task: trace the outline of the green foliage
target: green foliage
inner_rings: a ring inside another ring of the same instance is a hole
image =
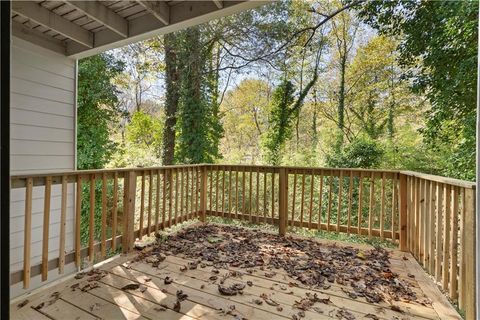
[[[267,82],[253,79],[245,79],[236,87],[226,93],[220,110],[222,123],[224,130],[224,135],[220,143],[221,152],[226,163],[250,163],[255,164],[261,162],[261,149],[260,142],[262,133],[266,130],[269,101],[268,97],[270,96],[271,88]]]
[[[285,80],[274,90],[272,98],[272,108],[271,106],[269,121],[270,125],[264,143],[264,147],[266,150],[265,158],[267,163],[274,165],[279,165],[281,160],[282,150],[284,147],[286,141],[291,138],[292,132],[291,126],[295,115],[299,115],[291,111],[291,106],[294,101],[294,94],[295,88],[291,82]]]
[[[384,152],[376,141],[366,138],[358,138],[343,148],[340,153],[334,152],[333,154],[327,155],[327,165],[331,167],[356,168],[377,168],[381,162]]]
[[[152,149],[158,152],[158,156],[160,154],[160,150],[162,139],[162,135],[163,125],[161,121],[158,117],[148,114],[142,111],[136,111],[133,115],[129,124],[125,127],[126,135],[126,141],[137,146],[138,147],[148,149]]]
[[[116,88],[112,83],[112,79],[118,75],[121,71],[123,66],[111,56],[106,54],[102,54],[80,60],[78,71],[78,108],[77,115],[78,119],[77,134],[77,169],[94,169],[103,168],[105,164],[109,161],[116,148],[116,144],[110,139],[111,132],[110,127],[114,122],[118,113],[116,105],[117,101],[117,92]]]
[[[423,134],[431,149],[437,152],[448,151],[444,154],[445,162],[439,169],[439,173],[467,179],[474,179],[474,168],[475,146],[473,140],[475,125],[477,74],[478,26],[478,1],[372,1],[365,4],[361,13],[365,20],[380,31],[393,36],[402,36],[399,47],[401,64],[411,70],[407,75],[413,83],[413,88],[418,92],[425,93],[431,104],[431,109],[425,114],[427,121]]]

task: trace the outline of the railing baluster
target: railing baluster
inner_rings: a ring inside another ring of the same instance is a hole
[[[272,222],[275,217],[275,171],[272,171],[271,178],[271,183],[272,191],[271,189],[272,194],[271,195],[272,200],[271,209],[272,209],[271,214]]]
[[[50,212],[51,192],[51,188],[52,180],[51,176],[47,176],[45,179],[44,210],[43,229],[42,254],[42,281],[46,281],[48,277],[48,262],[49,240],[49,230]]]
[[[448,183],[444,188],[444,224],[443,237],[444,241],[443,252],[442,277],[442,288],[448,292],[449,286],[449,277],[450,255],[450,233],[451,211],[451,187]]]
[[[368,235],[370,239],[372,237],[373,217],[374,213],[375,196],[374,191],[375,193],[375,180],[374,171],[372,171],[370,175],[370,197],[368,219]]]
[[[102,175],[102,197],[101,218],[101,257],[104,258],[106,257],[106,227],[107,195],[107,179],[105,171]]]
[[[336,232],[338,233],[340,230],[341,213],[342,207],[342,203],[343,183],[343,170],[340,170],[339,175],[339,188],[338,192],[337,211],[337,217]]]
[[[395,240],[396,238],[395,233],[396,235],[395,223],[396,219],[396,215],[397,193],[397,174],[394,174],[392,178],[392,182],[391,213],[391,231],[392,239]],[[398,227],[399,225],[398,231],[401,232],[401,228],[400,227],[401,225],[399,220]],[[399,218],[400,220],[400,216],[399,214]],[[400,207],[399,210],[400,212]]]
[[[213,195],[213,172],[214,168],[212,167],[211,166],[209,177],[210,177],[209,182],[210,183],[209,188],[210,189],[209,196],[209,211],[213,211],[212,197]]]
[[[249,174],[249,221],[251,224],[252,220],[252,192],[253,184],[252,177],[253,173],[252,171],[252,167],[250,167]]]
[[[155,227],[155,234],[158,234],[159,224],[160,204],[160,190],[161,186],[160,181],[160,170],[156,170],[156,191],[155,212],[155,217],[154,221]]]
[[[441,274],[442,270],[443,252],[442,250],[443,246],[443,239],[442,235],[443,229],[443,193],[444,185],[440,183],[436,185],[436,256],[435,277],[436,281],[440,282],[442,278]]]
[[[322,209],[323,191],[323,172],[321,169],[319,179],[319,203],[318,218],[318,222],[317,229],[320,230],[321,230],[322,217]]]
[[[77,269],[81,269],[81,255],[80,257],[81,251],[81,229],[80,225],[81,221],[81,214],[82,192],[82,176],[77,174],[76,202],[75,219],[75,261]]]
[[[184,169],[183,166],[180,170],[181,174],[180,175],[180,204],[179,206],[180,210],[178,219],[177,221],[177,216],[175,223],[177,223],[183,221],[184,205]]]
[[[380,221],[380,238],[383,240],[385,238],[384,229],[385,209],[385,192],[386,176],[385,172],[382,173],[381,190],[381,202]],[[394,239],[393,234],[392,232],[392,239]]]
[[[429,191],[430,196],[429,203],[429,226],[428,224],[430,237],[429,242],[429,261],[428,270],[429,274],[434,274],[435,266],[435,249],[436,245],[435,222],[435,210],[436,192],[435,194],[436,186],[437,182],[431,181]]]
[[[144,171],[142,172],[141,185],[140,208],[139,227],[139,239],[141,240],[143,237],[143,230],[144,216],[145,196],[145,188],[146,172]]]
[[[112,251],[115,252],[117,248],[116,243],[118,212],[118,172],[114,172],[113,184],[113,193],[112,214]]]
[[[263,177],[264,184],[263,201],[264,199],[263,214],[263,222],[266,223],[267,209],[267,173],[265,169]]]
[[[90,194],[89,192],[90,200],[89,222],[89,261],[92,263],[94,260],[94,234],[95,212],[95,190],[96,178],[94,173],[90,177]]]
[[[28,290],[30,282],[30,263],[31,249],[32,211],[32,199],[33,179],[30,177],[26,179],[25,205],[25,212],[24,235],[24,247],[23,270],[23,288]]]
[[[305,190],[305,174],[303,171],[302,175],[301,188],[301,193],[300,212],[300,226],[303,227],[304,215],[304,208]]]
[[[333,181],[333,173],[331,169],[329,172],[330,173],[329,178],[329,186],[328,201],[327,220],[327,231],[330,231],[331,216],[332,202]]]
[[[245,204],[246,206],[245,197],[245,186],[246,174],[245,167],[242,167],[242,219],[246,218],[245,217],[246,209]]]
[[[174,218],[173,223],[175,226],[178,222],[178,210],[179,186],[179,169],[177,168],[174,170],[175,174],[175,197],[174,214]]]
[[[357,222],[358,226],[357,230],[357,234],[360,235],[362,234],[362,228],[363,200],[363,171],[360,172],[359,181],[359,186],[358,205],[358,213]]]
[[[232,167],[230,166],[228,173],[228,191],[229,189],[228,196],[228,218],[231,219],[232,217],[232,200],[233,196],[232,181]]]
[[[64,274],[65,256],[65,236],[66,222],[67,200],[68,195],[67,192],[67,177],[63,174],[61,181],[62,186],[61,191],[61,211],[60,226],[59,259],[59,274]]]
[[[147,225],[147,235],[150,236],[151,232],[151,218],[152,214],[153,188],[153,175],[152,170],[149,170],[149,189],[148,200]]]
[[[451,254],[450,281],[450,289],[449,293],[450,297],[453,301],[456,301],[458,297],[458,291],[457,293],[458,285],[457,277],[458,269],[457,265],[458,261],[458,218],[459,214],[458,209],[459,209],[458,204],[458,191],[459,193],[458,187],[453,186],[452,189],[453,193],[451,219],[452,223],[451,238],[450,248]]]
[[[353,191],[353,181],[354,183],[353,176],[353,172],[354,171],[350,170],[349,175],[349,182],[348,201],[348,206],[347,229],[347,234],[350,235],[351,229],[351,219]]]
[[[168,225],[169,229],[172,225],[173,207],[173,176],[174,170],[172,169],[168,169],[167,168],[166,173],[168,175],[168,179],[169,199],[169,204],[168,221]]]
[[[238,179],[239,172],[237,167],[235,170],[235,219],[238,219],[238,194],[239,196],[238,187],[239,182]]]
[[[222,217],[225,217],[225,167],[223,167],[222,174],[222,204],[221,209],[222,213]]]
[[[308,228],[311,229],[312,227],[313,206],[314,188],[314,171],[312,170],[310,185],[310,194],[309,213],[309,219]]]
[[[190,212],[189,209],[189,185],[190,173],[190,169],[189,166],[186,170],[186,178],[185,197],[185,215],[184,213],[185,220],[188,220],[190,215],[189,212]]]
[[[294,226],[295,224],[295,214],[296,198],[297,180],[297,173],[295,170],[294,172],[293,186],[292,205],[291,222],[291,226]]]
[[[259,167],[257,167],[256,174],[256,220],[255,220],[258,225],[259,221],[259,214],[260,216],[259,209],[259,204],[260,200],[259,189],[260,171]]]
[[[219,175],[219,171],[220,171],[218,167],[216,169],[216,179],[215,196],[215,210],[218,216],[219,210]]]
[[[429,258],[430,246],[431,242],[430,239],[431,235],[430,234],[430,227],[431,221],[429,220],[430,216],[430,196],[431,198],[430,191],[430,181],[425,180],[424,203],[425,210],[424,211],[424,244],[423,266],[427,269],[429,265],[429,261],[430,257]]]

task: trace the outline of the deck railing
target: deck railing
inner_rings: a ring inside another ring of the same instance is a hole
[[[473,319],[475,308],[475,183],[406,171],[350,169],[284,167],[237,165],[188,165],[151,168],[114,169],[41,174],[11,177],[11,184],[13,189],[24,188],[24,247],[23,268],[11,274],[11,284],[23,281],[24,288],[28,288],[31,277],[41,275],[43,281],[47,280],[49,270],[57,269],[62,274],[66,264],[74,263],[80,270],[85,260],[91,263],[106,259],[108,251],[131,252],[135,240],[191,219],[205,220],[208,215],[276,225],[283,236],[291,226],[381,238],[395,242],[402,251],[410,252],[448,295],[466,313],[467,319]],[[39,264],[31,265],[32,193],[35,188],[43,188],[42,258]],[[60,201],[59,257],[50,257],[48,248],[50,227],[52,185],[60,185],[61,195],[54,200]],[[75,188],[74,219],[74,248],[67,253],[65,249],[65,234],[69,184]]]

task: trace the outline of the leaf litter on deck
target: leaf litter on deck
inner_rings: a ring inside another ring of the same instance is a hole
[[[185,229],[167,237],[148,250],[142,251],[134,261],[142,260],[157,268],[157,262],[165,260],[165,255],[176,255],[195,260],[187,266],[182,266],[181,271],[196,269],[198,264],[202,268],[208,265],[214,267],[210,280],[222,279],[217,287],[220,294],[228,296],[242,294],[246,286],[239,283],[228,286],[222,284],[227,277],[241,277],[241,273],[232,270],[221,277],[216,276],[218,269],[227,269],[233,267],[246,269],[247,273],[251,274],[254,268],[259,268],[265,277],[272,278],[278,273],[273,270],[284,270],[290,277],[308,287],[327,290],[334,283],[340,286],[343,292],[351,299],[363,299],[370,303],[399,301],[425,303],[418,298],[409,283],[401,279],[390,268],[389,251],[379,247],[368,250],[362,250],[348,246],[340,246],[320,243],[312,239],[301,239],[288,236],[284,237],[255,230],[223,225],[203,225]],[[304,311],[309,310],[324,313],[315,303],[326,305],[331,303],[329,298],[322,299],[313,294],[309,294],[300,300],[295,302],[293,307],[301,311],[296,316],[302,317]],[[334,316],[340,319],[354,319],[354,315],[344,308],[339,308]],[[255,300],[251,303],[260,304],[264,302],[272,306],[277,306],[277,302],[263,294],[260,300]],[[255,284],[249,281],[245,283],[249,287]],[[290,282],[290,286],[295,286],[295,282]],[[390,309],[397,312],[396,306]]]

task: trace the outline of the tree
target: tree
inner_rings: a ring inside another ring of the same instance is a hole
[[[332,19],[332,34],[334,45],[336,58],[336,67],[338,74],[337,116],[338,134],[336,145],[336,150],[340,151],[344,142],[345,120],[345,109],[347,90],[347,78],[346,80],[347,67],[353,51],[357,32],[360,24],[355,20],[354,15],[348,11],[344,11]]]
[[[175,152],[175,157],[179,163],[210,163],[220,156],[218,150],[218,135],[221,130],[217,117],[215,117],[215,106],[208,95],[208,82],[206,76],[207,64],[210,51],[205,49],[202,42],[200,27],[193,27],[185,30],[182,34],[182,49],[179,54],[179,58],[182,62],[180,95],[180,106],[178,115],[177,130],[177,144]]]
[[[305,87],[299,93],[296,100],[294,96],[295,89],[292,83],[285,79],[275,90],[272,97],[272,106],[269,119],[269,128],[266,134],[264,145],[266,152],[265,156],[267,163],[274,165],[279,165],[281,161],[281,157],[283,149],[287,140],[291,138],[292,130],[292,124],[298,115],[305,98],[317,80],[318,78],[317,70],[318,66],[318,61],[317,63],[317,67],[315,67],[313,77]]]
[[[426,112],[427,122],[423,134],[430,147],[438,152],[444,152],[445,164],[439,173],[465,179],[475,179],[475,127],[476,105],[477,70],[478,10],[478,3],[471,1],[373,1],[364,3],[361,14],[365,21],[383,33],[393,36],[402,36],[399,48],[400,55],[399,60],[402,65],[411,69],[407,76],[413,82],[412,89],[426,94],[432,107]]]
[[[111,127],[115,122],[119,113],[117,102],[118,102],[117,96],[118,92],[117,87],[112,83],[112,79],[119,75],[124,66],[110,55],[102,54],[79,60],[78,78],[77,145],[77,169],[96,169],[103,168],[109,161],[116,148],[116,144],[110,139],[111,131]]]
[[[177,39],[178,33],[172,33],[164,35],[165,65],[165,116],[166,116],[163,134],[162,165],[170,165],[174,164],[175,143],[177,116],[178,106],[179,102],[180,82],[180,74],[178,60],[179,43]]]
[[[255,79],[245,79],[233,89],[229,90],[226,94],[220,108],[221,119],[224,130],[224,134],[220,144],[221,151],[225,161],[228,163],[247,163],[256,164],[261,163],[261,149],[260,140],[267,127],[267,118],[271,92],[271,87],[267,82]]]

